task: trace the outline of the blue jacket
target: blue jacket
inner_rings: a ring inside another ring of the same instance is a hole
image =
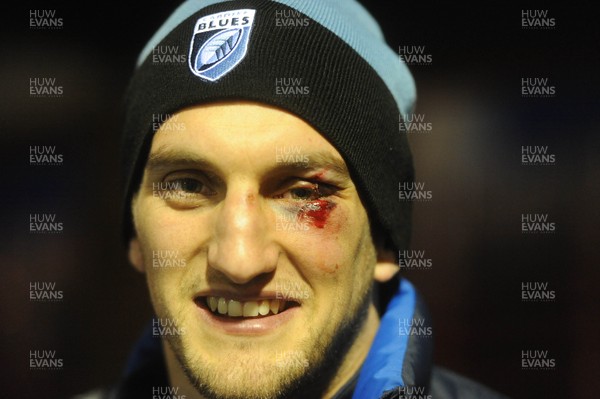
[[[397,399],[495,398],[507,398],[484,386],[444,369],[432,366],[432,340],[430,319],[425,307],[415,289],[409,281],[402,279],[398,290],[389,303],[380,323],[380,327],[367,357],[358,375],[336,395],[334,399]],[[151,398],[152,386],[168,386],[167,375],[160,340],[152,336],[151,328],[147,328],[143,335],[136,345],[129,360],[122,381],[110,390],[97,396],[88,396],[99,398]]]

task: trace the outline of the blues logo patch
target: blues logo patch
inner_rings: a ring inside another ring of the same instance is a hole
[[[209,81],[215,81],[234,69],[246,55],[248,43],[254,19],[255,10],[249,9],[239,9],[214,14],[202,17],[196,22],[190,45],[190,51],[188,59],[189,67],[193,74]]]

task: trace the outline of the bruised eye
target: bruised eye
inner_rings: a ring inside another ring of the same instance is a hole
[[[318,192],[318,187],[310,188],[301,187],[299,188],[295,188],[290,190],[290,197],[294,199],[309,200],[315,199],[321,196],[319,190]]]
[[[312,201],[333,194],[334,190],[331,186],[320,183],[301,182],[294,186],[288,188],[283,192],[274,196],[275,198],[279,198],[304,201]]]

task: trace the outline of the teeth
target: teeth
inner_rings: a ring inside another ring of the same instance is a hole
[[[242,316],[242,303],[238,301],[233,300],[229,300],[228,305],[228,310],[227,314],[231,317],[238,317]]]
[[[280,309],[280,300],[278,299],[271,301],[270,308],[271,312],[274,314],[278,314]]]
[[[226,314],[227,312],[227,304],[225,298],[220,297],[218,301],[218,312],[221,314]]]
[[[217,310],[218,303],[217,299],[214,297],[207,297],[207,303],[212,312],[215,312],[216,308]]]
[[[210,296],[206,298],[207,307],[213,312],[231,317],[250,317],[265,316],[269,314],[275,315],[284,309],[285,302],[278,299],[269,300],[253,301],[242,302],[221,297],[214,297]]]
[[[257,302],[253,301],[249,301],[244,303],[243,310],[243,316],[246,317],[251,317],[258,316],[259,312],[259,307]]]
[[[259,314],[263,315],[263,316],[268,314],[270,310],[270,306],[269,301],[265,300],[263,300],[260,305],[258,309]]]

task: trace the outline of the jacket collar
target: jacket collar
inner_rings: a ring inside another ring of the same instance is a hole
[[[380,398],[390,391],[398,391],[402,387],[427,387],[430,377],[432,365],[432,352],[433,340],[429,314],[424,304],[412,284],[407,279],[401,279],[397,292],[389,303],[385,312],[380,321],[380,326],[364,364],[361,370],[353,398]]]

